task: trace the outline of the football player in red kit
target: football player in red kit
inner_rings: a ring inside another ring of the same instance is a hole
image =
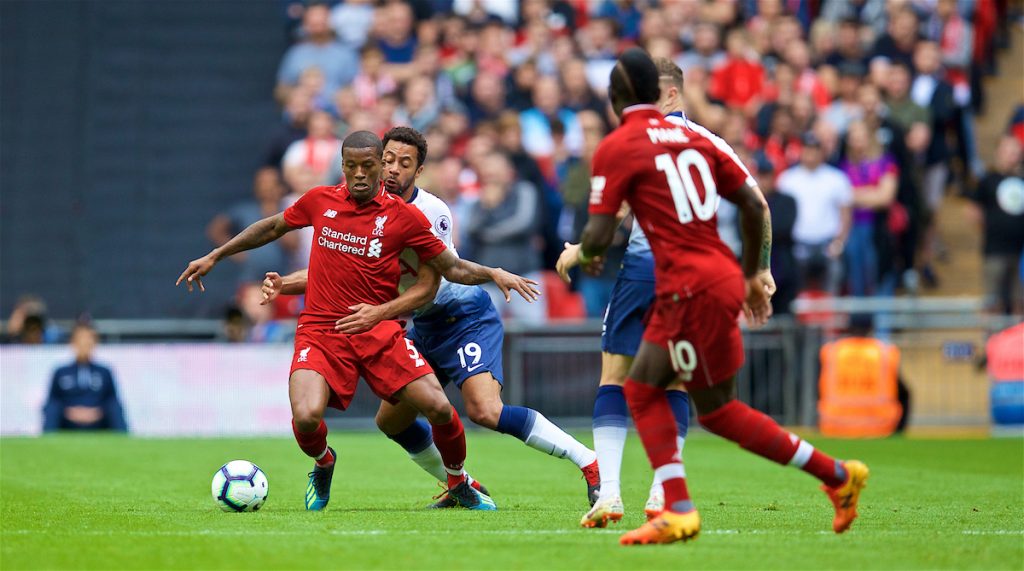
[[[492,500],[468,484],[463,466],[467,451],[462,423],[447,399],[433,371],[404,334],[403,326],[396,320],[385,320],[365,332],[351,335],[334,331],[336,319],[352,313],[352,307],[365,303],[379,305],[397,300],[400,273],[399,256],[407,247],[452,282],[474,284],[494,281],[503,291],[516,290],[530,302],[538,295],[531,281],[512,274],[461,260],[432,234],[429,224],[419,210],[384,191],[381,179],[383,142],[373,133],[362,131],[349,135],[342,144],[342,160],[346,184],[313,188],[284,212],[255,223],[221,247],[190,263],[176,282],[203,288],[201,278],[222,258],[266,244],[294,229],[312,225],[315,229],[308,275],[306,305],[298,321],[289,385],[294,434],[300,448],[316,461],[306,492],[306,509],[319,510],[327,506],[336,455],[327,444],[327,429],[322,418],[327,405],[343,409],[351,402],[360,375],[381,399],[410,404],[427,418],[446,468],[450,493],[465,508],[487,510],[496,509]]]
[[[700,518],[688,494],[676,438],[676,425],[664,388],[675,379],[684,381],[704,428],[776,463],[794,465],[820,479],[835,508],[834,532],[846,531],[856,516],[857,502],[869,472],[861,461],[837,461],[777,425],[772,419],[735,399],[735,375],[743,361],[743,346],[737,319],[742,310],[753,325],[763,323],[771,314],[767,284],[758,276],[761,258],[771,256],[764,237],[768,207],[760,191],[735,158],[706,136],[665,120],[656,105],[659,97],[658,70],[647,53],[635,47],[624,52],[611,72],[609,92],[613,108],[623,123],[599,145],[593,160],[589,221],[583,232],[579,257],[583,269],[596,269],[595,259],[610,245],[617,227],[616,214],[627,200],[649,240],[655,260],[655,300],[641,344],[624,387],[626,399],[651,464],[663,481],[666,510],[643,526],[622,536],[621,544],[666,543],[694,538],[700,531]],[[718,235],[715,216],[719,196],[736,204],[741,213],[744,248],[741,267]]]

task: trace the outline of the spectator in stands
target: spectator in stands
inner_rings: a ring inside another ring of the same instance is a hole
[[[846,143],[847,157],[840,165],[853,188],[853,221],[845,251],[848,273],[849,293],[855,296],[878,295],[891,295],[895,284],[889,277],[892,268],[888,226],[890,210],[896,198],[898,170],[892,156],[884,152],[864,121],[856,121],[849,126]]]
[[[375,28],[377,39],[377,45],[384,54],[385,61],[389,64],[410,64],[413,60],[417,45],[417,38],[414,32],[414,15],[410,5],[403,2],[392,2],[379,10]]]
[[[872,37],[881,36],[885,31],[887,20],[886,14],[887,0],[823,0],[820,17],[827,20],[835,22],[839,21],[852,23],[856,26],[863,25],[868,26]]]
[[[699,22],[694,29],[692,49],[683,52],[674,62],[686,73],[692,68],[699,67],[710,74],[727,62],[727,55],[721,48],[721,31],[713,22]]]
[[[607,89],[609,81],[609,75],[614,65],[619,51],[617,38],[618,24],[614,19],[602,17],[592,19],[586,24],[579,37],[581,50],[587,62],[586,71],[587,78],[592,88],[599,92],[603,92]]]
[[[877,39],[871,54],[872,59],[882,57],[892,63],[902,63],[908,66],[912,66],[913,52],[915,45],[919,38],[919,19],[913,8],[906,4],[892,3],[891,7],[894,12],[890,17],[886,33]]]
[[[237,306],[231,305],[226,309],[222,326],[224,338],[228,343],[239,343],[246,342],[248,338],[248,324],[242,312]]]
[[[226,243],[237,233],[259,220],[283,211],[282,200],[285,194],[285,190],[276,170],[269,167],[263,167],[256,172],[253,181],[253,198],[233,205],[229,209],[215,217],[207,226],[207,237],[218,247]],[[280,240],[272,242],[259,248],[230,257],[239,267],[238,282],[247,283],[263,281],[264,273],[285,267],[288,248],[295,248],[294,240],[285,240],[290,237],[287,235]]]
[[[791,108],[783,105],[774,105],[771,114],[770,129],[762,145],[763,151],[774,166],[777,171],[782,171],[799,161],[801,156],[801,141],[795,127]]]
[[[397,90],[398,86],[394,78],[384,68],[385,62],[383,52],[374,43],[362,47],[360,70],[353,80],[352,89],[358,106],[365,109],[373,107],[381,96],[393,93]],[[338,113],[342,113],[342,109],[337,109]],[[345,113],[341,117],[348,117]]]
[[[330,12],[329,23],[340,42],[355,49],[361,48],[365,43],[374,22],[374,0],[344,0],[332,8]]]
[[[790,306],[800,289],[800,274],[794,253],[794,230],[798,214],[797,203],[793,196],[777,191],[773,165],[763,154],[759,153],[753,156],[751,172],[762,190],[771,212],[772,235],[771,270],[778,289],[772,299],[773,313],[778,314],[791,314]]]
[[[60,338],[60,331],[55,327],[48,325],[47,314],[47,305],[41,297],[29,293],[18,298],[7,321],[4,331],[3,341],[9,343],[31,344],[54,343]]]
[[[824,63],[841,71],[844,66],[851,70],[850,66],[855,66],[861,70],[860,74],[862,78],[867,64],[860,35],[860,27],[857,21],[852,19],[844,19],[839,23],[836,33],[835,49],[825,57]]]
[[[97,333],[88,323],[78,323],[71,332],[70,344],[75,354],[75,362],[59,368],[53,374],[47,399],[43,409],[43,432],[50,432],[58,430],[111,430],[123,432],[128,431],[123,411],[117,392],[113,375],[110,369],[94,362],[93,353],[98,341]]]
[[[729,31],[726,39],[727,59],[711,74],[710,92],[712,97],[722,101],[729,107],[748,110],[748,114],[759,105],[759,97],[763,89],[764,79],[764,69],[755,56],[750,47],[746,32],[738,28]]]
[[[986,296],[986,308],[995,313],[1019,313],[1023,311],[1024,285],[1021,280],[1020,264],[1024,248],[1024,171],[1022,167],[1022,144],[1014,137],[1006,135],[1001,138],[997,148],[993,168],[983,177],[971,198],[975,205],[971,212],[975,221],[982,227],[984,264],[982,277]]]
[[[602,115],[605,109],[606,103],[599,99],[586,80],[585,71],[585,61],[578,59],[572,59],[561,67],[560,76],[563,92],[563,102],[572,112],[592,111]]]
[[[566,144],[572,154],[578,156],[582,148],[582,134],[575,112],[561,105],[561,89],[556,78],[543,76],[538,78],[533,89],[533,107],[520,114],[520,123],[522,131],[522,144],[527,152],[537,158],[549,158],[554,150],[551,128],[552,119],[557,117],[565,128]]]
[[[831,124],[838,134],[844,135],[850,122],[862,117],[863,110],[857,99],[857,88],[863,80],[866,71],[862,64],[844,61],[838,68],[839,75],[837,96],[825,111],[822,116]]]
[[[391,122],[382,116],[382,123],[390,123],[410,126],[419,131],[424,132],[438,120],[440,113],[440,107],[437,100],[434,82],[432,78],[425,76],[419,76],[412,79],[407,83],[403,92],[402,104],[397,108]]]
[[[313,95],[304,90],[294,89],[287,94],[283,115],[283,120],[275,129],[269,146],[265,154],[263,164],[276,169],[280,169],[282,160],[289,146],[294,142],[306,136],[309,118],[313,110]]]
[[[276,94],[279,101],[286,100],[289,91],[298,84],[302,72],[308,68],[317,67],[323,72],[326,92],[332,93],[339,88],[351,83],[359,69],[359,60],[355,49],[338,41],[329,25],[330,9],[324,4],[313,4],[307,7],[303,15],[303,40],[289,48],[285,54],[278,71]]]
[[[820,141],[812,133],[804,137],[799,164],[784,171],[776,181],[779,193],[790,196],[795,200],[797,212],[792,231],[794,256],[803,279],[812,263],[827,267],[828,276],[823,285],[825,289],[834,295],[839,292],[839,283],[842,270],[840,258],[845,246],[851,227],[852,188],[849,180],[843,172],[825,163]]]
[[[517,179],[510,160],[503,153],[493,152],[481,159],[479,201],[471,208],[468,219],[464,222],[466,234],[474,259],[482,264],[500,268],[542,282],[542,263],[539,245],[541,220],[538,214],[540,210],[540,191],[530,183]],[[531,325],[543,324],[546,319],[546,304],[543,299],[533,303],[513,300],[508,304],[498,288],[484,285],[499,311]]]
[[[505,87],[503,80],[500,76],[490,73],[482,72],[477,74],[473,81],[469,98],[467,105],[469,118],[472,125],[477,125],[482,121],[490,121],[494,120],[507,109]]]
[[[284,342],[290,340],[294,333],[294,324],[290,322],[285,322],[274,319],[275,307],[272,302],[265,304],[261,288],[262,282],[254,282],[241,285],[236,296],[237,305],[245,319],[247,335],[245,341],[254,343],[273,342]]]
[[[286,177],[294,176],[295,171],[303,171],[308,174],[309,180],[315,181],[314,186],[325,183],[330,164],[340,152],[341,142],[334,133],[334,119],[328,111],[315,111],[310,117],[307,136],[292,143],[288,148],[283,158],[281,167]]]

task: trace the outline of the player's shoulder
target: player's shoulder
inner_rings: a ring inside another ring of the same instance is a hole
[[[442,199],[431,193],[421,188],[417,188],[416,194],[411,202],[413,205],[421,211],[431,225],[437,235],[442,236],[446,236],[450,233],[452,226],[452,214],[450,208]]]

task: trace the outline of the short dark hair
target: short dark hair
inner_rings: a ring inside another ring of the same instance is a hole
[[[423,165],[426,159],[428,148],[427,142],[422,133],[410,127],[404,126],[398,126],[392,128],[385,133],[383,140],[383,146],[386,146],[389,141],[394,141],[416,147],[417,151],[417,167]]]
[[[669,81],[680,90],[682,91],[684,79],[682,70],[675,62],[668,58],[660,57],[654,60],[656,66],[659,74],[659,80],[664,80]]]
[[[377,135],[369,131],[357,131],[350,134],[344,139],[342,146],[342,154],[347,149],[351,148],[355,149],[372,148],[377,151],[378,156],[383,155],[383,144]]]
[[[639,48],[633,47],[623,52],[611,73],[610,82],[610,89],[618,94],[621,100],[631,104],[645,104],[657,102],[660,96],[659,75],[657,67],[647,52]]]

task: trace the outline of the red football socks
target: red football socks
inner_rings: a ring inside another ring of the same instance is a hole
[[[448,476],[448,487],[452,488],[463,482],[466,478],[463,468],[466,457],[466,443],[463,424],[456,411],[452,407],[452,420],[446,424],[432,425],[432,432],[434,443],[440,454]]]
[[[300,448],[306,455],[315,459],[320,458],[316,463],[324,468],[334,463],[335,459],[328,448],[327,441],[327,436],[328,430],[322,419],[315,430],[311,432],[300,432],[293,419],[292,422],[293,433]]]
[[[837,486],[843,483],[844,474],[840,464],[831,458],[782,428],[768,416],[737,400],[733,400],[712,413],[698,417],[701,424],[713,433],[737,443],[745,449],[780,464],[792,464],[813,475],[829,486]]]
[[[665,496],[665,507],[672,511],[685,512],[693,509],[685,482],[685,474],[678,452],[676,422],[664,389],[640,383],[628,378],[624,386],[624,393],[638,433],[646,451],[652,466],[661,477]]]

